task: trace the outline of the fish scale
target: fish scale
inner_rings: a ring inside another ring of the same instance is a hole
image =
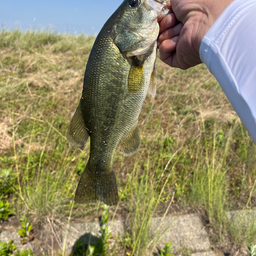
[[[167,13],[164,9],[166,4],[157,3],[152,0],[138,0],[135,8],[131,7],[131,0],[125,0],[106,23],[96,39],[90,54],[85,73],[82,97],[68,129],[67,137],[71,145],[76,148],[83,148],[86,142],[90,136],[90,154],[89,159],[78,185],[75,196],[75,201],[79,203],[85,203],[99,200],[109,205],[117,204],[118,200],[118,193],[113,166],[114,157],[118,144],[122,155],[129,156],[135,154],[140,146],[140,140],[138,126],[138,118],[150,83],[155,85],[154,70],[156,55],[156,41],[159,31],[157,19]]]

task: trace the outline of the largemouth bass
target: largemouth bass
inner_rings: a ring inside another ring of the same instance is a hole
[[[85,73],[82,95],[80,102],[70,124],[67,135],[68,140],[74,148],[83,148],[90,136],[90,154],[89,159],[78,185],[75,196],[75,202],[84,203],[99,200],[111,206],[118,203],[118,193],[115,176],[112,168],[114,156],[118,145],[121,153],[126,156],[130,156],[136,153],[140,146],[140,139],[138,127],[138,118],[149,87],[151,88],[151,93],[155,94],[155,65],[157,45],[156,41],[159,34],[158,20],[167,14],[170,0],[125,0],[105,24],[96,39],[90,54]]]

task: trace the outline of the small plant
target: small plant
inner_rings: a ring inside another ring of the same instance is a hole
[[[6,200],[4,200],[0,198],[0,219],[4,219],[5,221],[12,213],[13,215],[13,211],[10,208],[9,202]]]
[[[13,240],[8,241],[10,242],[0,242],[0,255],[3,256],[9,256],[14,255],[13,252],[15,249],[16,251],[16,244],[13,243]]]
[[[16,251],[15,256],[35,256],[37,255],[33,254],[31,249],[27,250],[26,247],[24,250],[20,252],[18,249],[17,252]]]
[[[34,236],[32,232],[32,224],[27,220],[29,219],[25,217],[25,214],[23,214],[21,219],[20,220],[21,224],[21,228],[18,232],[21,238],[21,242],[22,244],[26,244],[28,242],[33,240]]]
[[[170,241],[169,243],[165,243],[165,247],[159,251],[159,256],[173,256],[175,255],[170,253],[170,252],[173,248],[172,249],[172,244]]]
[[[14,186],[16,179],[15,175],[12,173],[12,169],[11,168],[9,169],[5,169],[1,170],[0,175],[0,194],[3,195],[7,195],[11,194],[14,190]],[[3,161],[3,158],[0,158],[1,161]]]
[[[249,256],[256,256],[256,245],[250,245],[252,246],[248,246],[248,252],[249,250],[248,255]]]
[[[110,255],[108,253],[109,243],[109,239],[111,235],[108,228],[109,210],[109,206],[108,206],[104,204],[103,207],[103,209],[101,217],[101,226],[100,228],[101,232],[101,236],[99,240],[99,242],[96,246],[92,245],[89,245],[87,253],[87,255],[104,256]]]
[[[24,249],[23,251],[18,250],[18,249],[16,250],[17,245],[15,244],[14,244],[13,240],[8,241],[10,242],[0,242],[0,256],[36,256],[36,255],[32,253],[31,249],[27,250],[28,249]]]
[[[124,248],[128,248],[133,249],[133,243],[131,235],[127,232],[126,233],[124,237],[121,241],[121,243]]]
[[[102,250],[102,255],[105,256],[108,254],[109,243],[109,239],[111,235],[108,228],[109,211],[109,207],[108,206],[104,204],[101,218],[101,225],[102,223],[100,230],[101,228],[101,235],[100,242]]]

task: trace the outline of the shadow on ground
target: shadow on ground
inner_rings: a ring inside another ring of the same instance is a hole
[[[85,233],[85,234],[81,236],[77,239],[72,247],[71,253],[70,256],[75,256],[85,255],[85,254],[88,249],[89,245],[93,246],[94,247],[96,251],[101,250],[101,239],[95,236],[90,233]]]

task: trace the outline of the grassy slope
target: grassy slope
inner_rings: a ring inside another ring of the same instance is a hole
[[[118,214],[123,208],[131,214],[131,224],[133,228],[130,233],[131,241],[130,247],[134,252],[142,250],[146,247],[147,219],[154,215],[162,214],[175,191],[175,197],[170,212],[182,213],[188,210],[206,212],[205,220],[214,238],[218,238],[220,248],[232,243],[238,246],[251,243],[256,236],[241,234],[237,237],[237,232],[229,228],[223,214],[224,210],[233,209],[254,208],[256,196],[254,188],[256,171],[255,146],[218,84],[203,64],[186,71],[172,69],[157,60],[158,87],[155,99],[147,96],[139,121],[141,137],[141,148],[135,156],[125,158],[117,152],[114,165],[119,189],[120,203],[117,208],[113,207],[113,211]],[[42,221],[49,217],[63,222],[69,215],[75,189],[88,157],[88,143],[84,151],[74,150],[69,146],[65,136],[71,116],[75,110],[80,97],[85,67],[94,38],[83,36],[67,36],[43,33],[26,33],[1,31],[0,36],[0,144],[1,157],[0,166],[5,182],[1,192],[7,197],[16,213],[27,212],[35,222]],[[75,205],[72,214],[72,218],[98,215],[99,204],[91,204],[90,207]],[[13,176],[14,188],[8,189],[7,183],[11,181]]]

